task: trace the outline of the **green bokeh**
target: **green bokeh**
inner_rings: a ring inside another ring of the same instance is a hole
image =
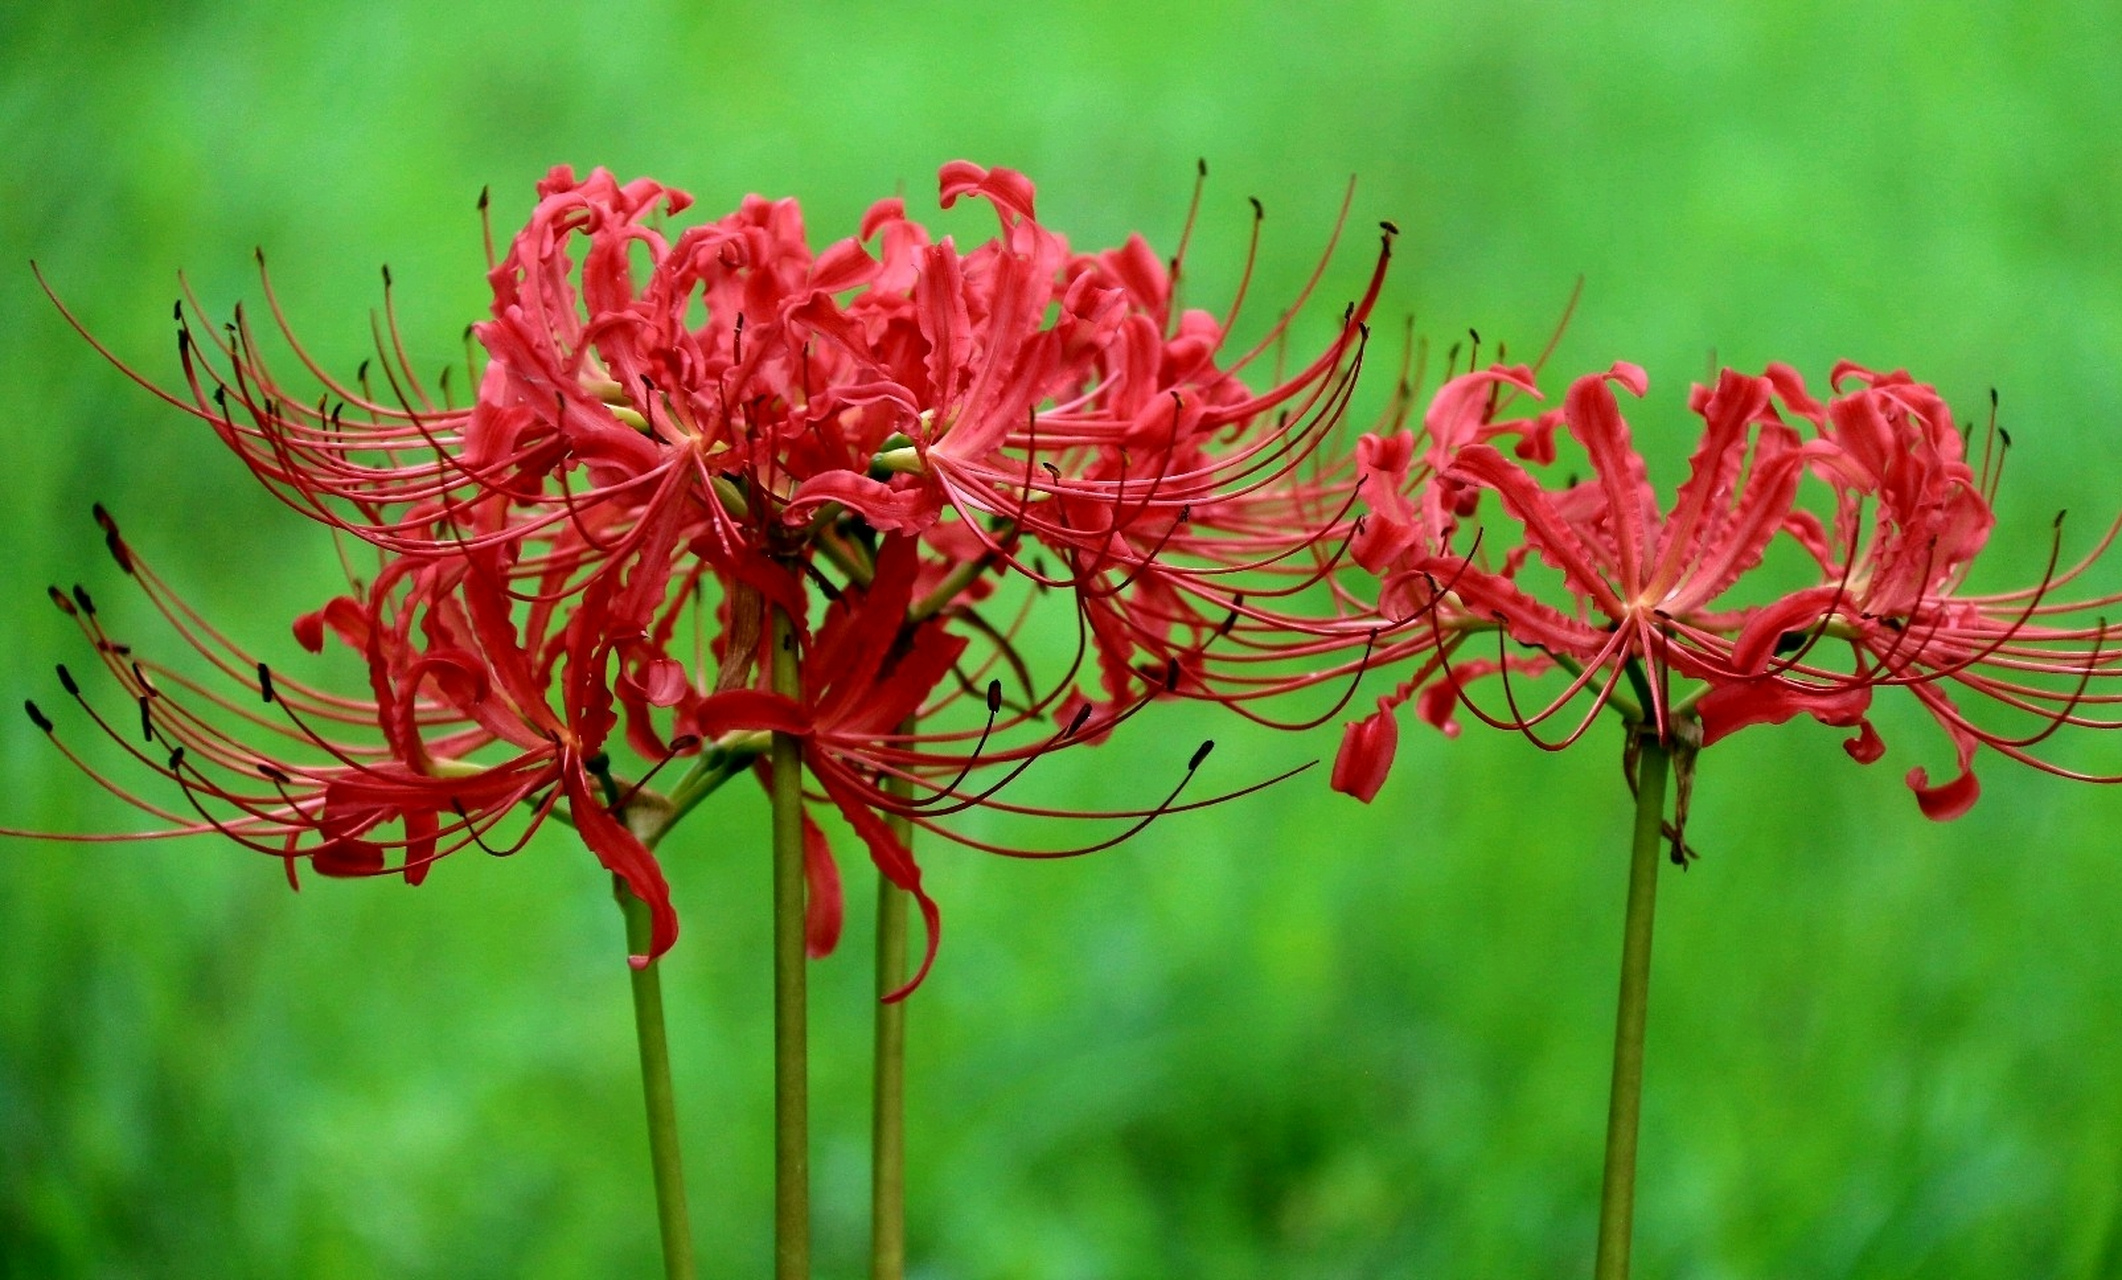
[[[657,175],[719,210],[747,191],[800,195],[820,239],[894,189],[927,206],[937,164],[959,155],[1030,172],[1047,221],[1088,245],[1140,228],[1171,245],[1199,155],[1212,166],[1194,278],[1209,300],[1228,295],[1254,193],[1269,211],[1257,295],[1264,314],[1308,272],[1352,171],[1356,228],[1388,216],[1403,228],[1386,310],[1444,341],[1469,326],[1533,350],[1581,274],[1586,298],[1553,367],[1558,377],[1629,357],[1654,377],[1638,426],[1675,479],[1688,445],[1681,392],[1707,361],[1908,365],[1969,411],[1996,385],[2019,444],[2001,503],[1999,586],[2037,571],[2053,511],[2073,509],[2074,547],[2122,503],[2122,163],[2122,31],[2107,4],[1641,4],[1631,22],[1530,4],[452,5],[199,3],[0,8],[0,245],[38,264],[100,337],[156,378],[176,374],[167,314],[180,265],[213,312],[257,295],[250,253],[264,245],[299,328],[336,367],[361,356],[380,262],[392,263],[413,347],[441,366],[482,303],[475,195],[490,183],[504,232],[551,163]],[[1410,726],[1396,777],[1371,808],[1329,795],[1316,773],[1081,862],[1026,866],[942,846],[923,853],[948,923],[942,962],[912,1010],[912,1249],[921,1277],[1578,1276],[1588,1271],[1628,819],[1611,732],[1555,758],[1473,727],[1455,743]],[[276,865],[218,845],[0,845],[0,1275],[590,1277],[650,1273],[655,1242],[617,921],[592,862],[553,831],[515,861],[456,858],[425,885],[316,883],[290,895]],[[1893,753],[1861,770],[1817,727],[1756,730],[1705,758],[1693,829],[1709,857],[1665,886],[1654,986],[1637,1257],[1644,1276],[2122,1275],[2122,869],[2115,856],[2122,795],[1986,763],[1982,805],[1946,827],[1920,818],[1898,774],[1950,754],[1905,708],[1881,719]],[[0,508],[0,689],[55,700],[50,663],[88,661],[42,588],[81,579],[132,634],[154,635],[85,517],[98,497],[201,610],[268,654],[289,654],[285,621],[330,588],[330,544],[258,491],[230,456],[96,358],[18,267],[0,269],[0,418],[13,500]],[[710,1275],[765,1273],[769,1099],[763,806],[729,794],[665,846],[686,933],[666,970],[695,1215]],[[856,1275],[866,1215],[866,877],[853,859],[850,938],[813,973],[819,1274]],[[1045,793],[1088,803],[1170,775],[1213,732],[1215,783],[1232,786],[1334,749],[1334,729],[1276,739],[1178,709],[1132,740],[1051,763]],[[95,831],[128,825],[19,718],[0,738],[0,823]],[[1366,266],[1360,245],[1329,276],[1330,311]],[[2072,758],[2113,770],[2122,752],[2094,741]]]

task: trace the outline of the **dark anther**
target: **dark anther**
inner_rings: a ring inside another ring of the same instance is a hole
[[[2012,447],[2012,440],[2008,430],[2001,426],[1997,429],[2000,440],[2006,449]]]
[[[57,608],[63,613],[69,616],[75,616],[77,611],[75,605],[62,590],[55,585],[48,586],[48,595]]]
[[[362,382],[366,382],[369,367],[371,363],[369,359],[364,358],[357,367],[357,373],[356,380]]]
[[[695,749],[701,744],[701,738],[693,734],[682,734],[672,738],[669,744],[669,750],[671,754],[676,755]]]
[[[1176,523],[1183,525],[1191,523],[1191,508],[1190,503],[1183,505],[1178,515]]]
[[[154,741],[155,733],[151,709],[151,699],[149,695],[143,694],[137,698],[143,740],[150,743]]]
[[[286,785],[291,782],[290,776],[272,764],[265,762],[258,762],[256,768],[259,773],[268,780],[277,784]]]
[[[490,199],[490,185],[488,186],[483,186],[477,202],[477,208],[483,212],[489,207]]]
[[[2052,528],[2060,529],[2067,513],[2067,509],[2058,511],[2054,519]]]
[[[387,263],[382,265],[381,271],[384,287],[389,290],[392,286],[392,273]]]
[[[57,675],[62,686],[69,695],[77,698],[81,695],[78,685],[67,667],[63,664],[57,664],[56,669]]]
[[[181,325],[184,321],[184,302],[180,299],[173,304],[173,319]]]
[[[1072,738],[1084,725],[1092,714],[1092,707],[1087,703],[1079,707],[1061,736],[1064,739]]]
[[[1205,158],[1197,158],[1197,176],[1203,178],[1207,176],[1208,169]]]
[[[1252,207],[1256,221],[1264,219],[1264,209],[1260,201],[1257,197],[1248,197]]]
[[[173,772],[181,769],[184,763],[186,754],[184,747],[180,745],[173,748],[168,758],[168,768]]]
[[[1061,474],[1057,466],[1049,461],[1042,460],[1041,464],[1057,482],[1061,479]]]
[[[1809,638],[1807,633],[1798,631],[1785,631],[1780,634],[1774,647],[1774,654],[1781,655],[1803,650]]]
[[[1181,672],[1180,664],[1176,657],[1168,658],[1163,677],[1163,685],[1165,692],[1170,693],[1177,689]]]
[[[32,700],[25,700],[24,707],[30,719],[43,733],[50,734],[54,732],[53,723],[46,717]]]
[[[1400,230],[1394,222],[1390,220],[1381,220],[1379,225],[1384,232],[1389,235],[1398,235]]]
[[[1203,740],[1203,742],[1193,754],[1189,762],[1188,769],[1190,773],[1197,770],[1214,749],[1214,740]]]
[[[1993,410],[1997,409],[1999,402],[1999,393],[1997,388],[1993,386],[1989,390],[1989,398]]]
[[[267,703],[275,702],[275,692],[269,666],[262,661],[257,664],[257,672],[262,700]]]
[[[133,564],[114,520],[100,502],[92,506],[93,516],[100,527],[104,530],[107,549],[122,570],[128,574],[133,573]]]
[[[989,714],[993,715],[998,713],[1002,706],[1003,694],[1001,682],[997,680],[991,680],[986,691],[986,703]]]

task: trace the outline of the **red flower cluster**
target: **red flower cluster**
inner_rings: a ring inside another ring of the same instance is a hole
[[[1178,691],[1247,701],[1251,665],[1321,648],[1314,636],[1288,640],[1272,602],[1329,574],[1337,553],[1327,532],[1354,489],[1321,464],[1320,446],[1344,411],[1387,254],[1318,357],[1263,391],[1244,380],[1296,306],[1246,355],[1224,358],[1233,317],[1176,308],[1174,274],[1138,236],[1110,252],[1078,253],[1036,220],[1033,187],[1021,174],[956,162],[940,171],[941,204],[977,198],[994,208],[998,234],[967,252],[908,218],[898,199],[873,205],[856,235],[813,253],[795,202],[749,198],[728,217],[671,231],[689,196],[656,183],[553,170],[529,220],[491,272],[492,315],[471,330],[487,359],[468,407],[415,377],[392,318],[352,384],[336,379],[295,341],[267,281],[273,319],[317,387],[299,395],[273,370],[242,313],[224,330],[178,318],[185,387],[162,397],[205,422],[289,506],[375,547],[378,569],[294,627],[310,651],[336,638],[367,665],[369,697],[347,700],[279,678],[188,611],[106,525],[112,550],[186,638],[244,690],[230,700],[107,637],[85,599],[61,595],[140,714],[147,744],[97,718],[147,769],[178,784],[192,814],[111,788],[185,831],[214,830],[325,874],[424,873],[433,860],[469,846],[510,852],[529,834],[501,835],[512,814],[562,817],[655,914],[650,960],[676,938],[677,920],[651,846],[708,789],[755,762],[772,732],[800,736],[806,771],[890,879],[917,896],[934,948],[938,914],[886,813],[938,832],[942,816],[985,804],[1036,755],[1101,737],[1151,699]],[[1084,643],[1068,673],[1035,683],[1013,640],[1040,599],[1072,605]],[[831,947],[840,914],[831,854],[812,827],[813,950]],[[773,687],[774,618],[799,652],[800,693]],[[1178,806],[1176,790],[1159,805],[1097,815],[1140,823]],[[644,785],[674,758],[689,768],[668,795]],[[612,772],[618,738],[645,763],[638,779]],[[1226,580],[1254,572],[1273,587],[1248,598]],[[1094,694],[1075,688],[1086,658],[1098,669]],[[989,765],[1007,772],[977,788],[970,776]]]
[[[1957,754],[1957,776],[1937,785],[1920,766],[1907,775],[1923,812],[1940,820],[1963,814],[1979,794],[1972,763],[1980,746],[2065,776],[2086,777],[2029,753],[2062,725],[2116,726],[2092,711],[2122,698],[2092,686],[2122,674],[2108,625],[2093,615],[2119,598],[2054,599],[2114,538],[2112,528],[2083,564],[2058,573],[2055,554],[2038,585],[2012,593],[1968,594],[1961,584],[1988,537],[2002,450],[1971,467],[1962,433],[1938,393],[1906,376],[1837,365],[1828,403],[1814,399],[1795,370],[1774,364],[1760,377],[1727,371],[1689,398],[1705,429],[1671,508],[1661,511],[1612,388],[1645,394],[1643,370],[1622,364],[1572,383],[1560,409],[1500,417],[1516,396],[1539,397],[1529,368],[1497,366],[1451,380],[1434,399],[1422,434],[1367,435],[1361,444],[1366,528],[1355,552],[1381,580],[1383,607],[1392,618],[1421,618],[1435,641],[1428,663],[1345,735],[1333,785],[1367,800],[1382,786],[1396,743],[1393,709],[1416,696],[1422,717],[1452,734],[1456,706],[1553,749],[1570,744],[1607,704],[1681,742],[1706,746],[1743,727],[1804,716],[1857,731],[1848,754],[1868,764],[1885,751],[1867,716],[1876,690],[1905,686],[1945,731]],[[1591,476],[1550,488],[1529,468],[1554,462],[1556,432],[1563,429],[1587,454]],[[1762,602],[1766,560],[1781,541],[1811,572]],[[1980,724],[1959,707],[1954,690],[2025,718],[2023,732]],[[1534,706],[1522,702],[1511,681],[1554,671],[1562,684]],[[1474,681],[1498,681],[1504,706],[1485,711],[1469,695]],[[1500,647],[1494,658],[1459,656],[1467,640],[1493,632]],[[1543,728],[1574,705],[1582,715],[1550,736]]]

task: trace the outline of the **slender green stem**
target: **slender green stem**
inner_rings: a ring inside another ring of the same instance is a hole
[[[802,816],[801,739],[776,732],[771,743],[772,785],[775,1053],[775,1280],[806,1280],[809,1275],[809,1192],[807,1094],[806,892]],[[793,622],[781,608],[774,608],[772,636],[772,679],[775,692],[800,701],[801,685]]]
[[[631,971],[632,995],[666,1280],[690,1280],[696,1274],[688,1215],[660,982],[660,961]],[[651,908],[614,876],[615,895],[625,920],[627,943],[632,955],[646,954],[651,944]]]
[[[905,1263],[904,1181],[904,1073],[905,1001],[886,1003],[881,998],[897,990],[907,979],[909,895],[878,873],[875,976],[878,1001],[875,1012],[873,1067],[871,1280],[902,1280]],[[889,820],[896,837],[910,848],[913,824],[904,816],[892,815]],[[909,781],[893,777],[885,783],[888,792],[905,798],[912,792]],[[916,727],[910,719],[901,730],[910,735]]]
[[[1625,1280],[1629,1270],[1649,975],[1657,877],[1669,754],[1652,727],[1632,727],[1640,744],[1637,784],[1637,803],[1626,907],[1614,1058],[1599,1225],[1595,1280]]]

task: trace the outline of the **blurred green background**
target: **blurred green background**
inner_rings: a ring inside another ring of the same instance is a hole
[[[339,367],[358,359],[386,260],[422,367],[447,363],[483,301],[475,196],[490,183],[503,235],[553,162],[659,176],[719,211],[747,191],[801,196],[820,242],[894,189],[929,208],[936,165],[959,155],[1030,172],[1047,221],[1087,246],[1139,229],[1172,246],[1198,156],[1211,167],[1194,287],[1219,303],[1236,275],[1251,193],[1268,203],[1256,324],[1309,270],[1348,174],[1360,174],[1354,226],[1389,216],[1403,228],[1386,310],[1444,341],[1471,325],[1529,352],[1581,273],[1588,283],[1553,380],[1626,356],[1654,377],[1638,426],[1675,480],[1690,440],[1681,392],[1707,362],[1908,365],[1971,413],[1995,385],[2019,444],[2002,498],[1996,586],[2036,572],[2054,509],[2078,511],[2075,545],[2121,504],[2122,42],[2111,4],[1640,4],[1628,21],[1533,4],[537,5],[150,3],[0,7],[0,246],[0,420],[11,500],[0,507],[0,690],[60,703],[50,664],[88,658],[42,588],[83,580],[137,641],[158,637],[103,554],[86,510],[99,497],[193,602],[270,657],[294,659],[284,626],[336,581],[328,542],[257,489],[201,430],[154,405],[68,331],[20,264],[32,256],[101,337],[152,375],[177,376],[167,316],[181,266],[216,312],[257,294],[250,253],[264,245],[301,332]],[[1320,771],[1081,862],[1029,866],[940,846],[923,853],[948,925],[940,967],[912,1004],[912,1252],[922,1278],[1578,1276],[1589,1271],[1628,819],[1611,730],[1556,758],[1474,726],[1456,743],[1410,724],[1396,777],[1371,808],[1328,794]],[[456,858],[425,885],[317,883],[290,895],[277,866],[216,844],[0,847],[0,1275],[579,1277],[650,1274],[656,1249],[617,919],[596,868],[555,829],[515,861]],[[1920,818],[1898,775],[1950,760],[1935,732],[1900,707],[1883,715],[1889,760],[1859,770],[1817,726],[1756,730],[1704,759],[1693,832],[1709,856],[1665,885],[1657,946],[1637,1249],[1642,1276],[2122,1276],[2122,795],[1986,763],[1984,803],[1946,827]],[[686,933],[666,970],[695,1218],[711,1276],[766,1273],[769,1097],[763,807],[727,795],[665,846]],[[850,937],[814,974],[817,1244],[823,1277],[857,1275],[866,1227],[867,873],[850,861]],[[1220,736],[1213,781],[1230,786],[1335,749],[1335,730],[1275,739],[1177,709],[1146,733],[1048,769],[1048,794],[1089,799],[1175,772],[1199,736]],[[16,716],[0,734],[0,823],[82,831],[130,825]],[[1363,232],[1325,290],[1332,311],[1366,266]],[[2113,741],[2066,748],[2082,764],[2122,764]],[[1057,843],[989,820],[983,834]]]

